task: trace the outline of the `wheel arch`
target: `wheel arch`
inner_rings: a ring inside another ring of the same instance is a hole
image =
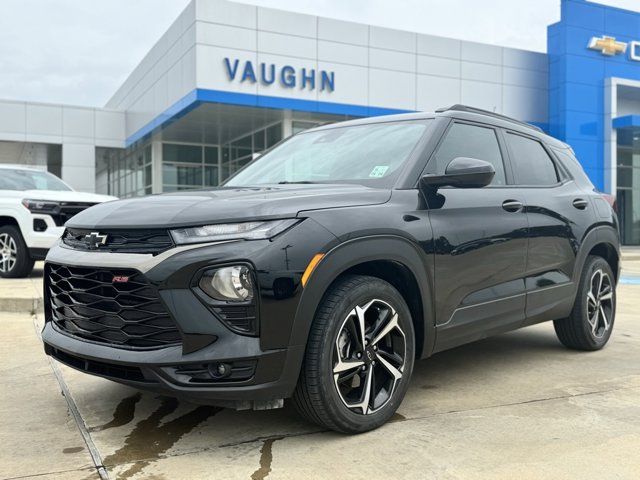
[[[615,282],[617,283],[619,279],[620,263],[620,259],[618,253],[613,245],[609,243],[602,242],[597,244],[590,250],[589,255],[595,255],[601,257],[607,261],[613,272],[615,277]]]
[[[0,216],[0,227],[7,226],[15,226],[19,228],[20,228],[18,221],[13,217],[11,216],[4,215]]]
[[[581,247],[577,255],[574,269],[573,280],[574,284],[578,284],[585,263],[589,255],[596,255],[604,258],[611,267],[614,274],[616,283],[619,279],[620,267],[619,235],[612,226],[600,226],[591,230],[585,237],[582,242]]]
[[[296,313],[289,345],[306,345],[308,334],[316,312],[326,292],[337,279],[346,274],[359,274],[375,276],[389,282],[402,294],[410,309],[416,335],[416,351],[419,357],[426,357],[432,352],[435,341],[435,326],[432,301],[431,260],[421,249],[405,238],[385,235],[358,238],[343,243],[330,250],[321,260],[310,277],[301,297]]]
[[[342,272],[332,283],[328,288],[345,275],[363,275],[375,277],[385,281],[393,286],[401,294],[410,310],[416,339],[415,352],[417,358],[421,358],[424,348],[425,327],[424,324],[424,308],[423,301],[420,294],[420,287],[412,271],[405,265],[396,261],[395,260],[370,260],[355,265]]]

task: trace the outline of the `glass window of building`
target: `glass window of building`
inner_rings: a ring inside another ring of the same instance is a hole
[[[282,121],[254,131],[232,140],[222,146],[222,160],[220,170],[220,181],[223,181],[236,172],[252,160],[254,154],[259,153],[267,149],[281,141],[283,137],[283,130]]]
[[[619,129],[617,143],[617,188],[616,201],[617,201],[622,243],[628,245],[640,245],[640,132],[632,130]]]
[[[218,150],[217,146],[164,143],[163,148],[162,174],[163,180],[163,191],[167,192],[194,189],[218,185]]]
[[[148,194],[152,192],[152,166],[151,146],[147,144],[131,149],[99,148],[96,152],[96,192],[124,198]]]
[[[162,168],[163,178],[163,191],[168,192],[217,186],[220,182],[219,149],[218,145],[199,145],[164,143]]]
[[[162,161],[157,166],[160,170],[158,177],[160,184],[155,186],[157,191],[169,192],[210,187],[215,187],[253,160],[255,154],[260,153],[272,147],[283,139],[284,124],[281,119],[254,129],[248,128],[245,133],[220,145],[171,141],[162,142]],[[109,194],[123,198],[151,194],[154,172],[152,157],[151,140],[146,140],[126,149],[110,148],[96,148],[96,192]],[[291,120],[292,133],[296,133],[330,121],[345,120],[345,116],[329,116],[325,115],[320,118],[301,118]]]

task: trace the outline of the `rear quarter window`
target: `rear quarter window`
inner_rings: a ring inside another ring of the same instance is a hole
[[[570,173],[574,178],[579,177],[586,177],[582,166],[578,160],[575,156],[570,148],[563,149],[552,147],[552,150],[563,165]]]
[[[534,186],[554,185],[559,182],[559,176],[555,163],[539,141],[513,133],[507,132],[505,136],[514,172],[515,183],[521,185],[536,185]]]

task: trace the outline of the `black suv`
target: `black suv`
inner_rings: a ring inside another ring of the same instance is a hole
[[[560,342],[573,349],[596,350],[607,344],[614,322],[619,260],[618,223],[611,198],[596,191],[568,146],[530,125],[491,113],[459,105],[432,113],[409,114],[357,120],[315,128],[289,138],[243,168],[221,187],[105,203],[80,213],[67,223],[64,236],[48,255],[45,271],[46,319],[43,335],[46,353],[73,368],[148,390],[167,393],[195,402],[257,409],[279,407],[288,396],[307,419],[341,432],[361,432],[378,427],[391,417],[406,393],[415,360],[475,340],[552,319]]]

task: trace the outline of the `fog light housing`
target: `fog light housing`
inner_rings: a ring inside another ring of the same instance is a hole
[[[249,380],[255,375],[257,363],[256,359],[238,359],[238,360],[200,364],[186,364],[161,368],[178,383],[183,384],[209,384],[233,382],[243,382]]]
[[[231,365],[224,363],[209,364],[209,372],[212,378],[217,379],[222,379],[228,377],[231,373]]]
[[[198,284],[202,291],[212,298],[219,301],[234,302],[252,302],[254,295],[254,287],[251,272],[247,266],[241,265],[233,265],[235,266],[222,267],[215,270],[209,270],[204,272]]]
[[[36,232],[44,232],[46,231],[48,227],[44,219],[34,219],[33,222],[33,230]]]
[[[218,267],[208,267],[200,271],[194,277],[191,284],[192,291],[201,302],[210,310],[213,315],[232,331],[242,335],[257,336],[259,331],[258,318],[258,304],[259,290],[254,271],[249,264],[238,264],[234,265],[222,265]]]

